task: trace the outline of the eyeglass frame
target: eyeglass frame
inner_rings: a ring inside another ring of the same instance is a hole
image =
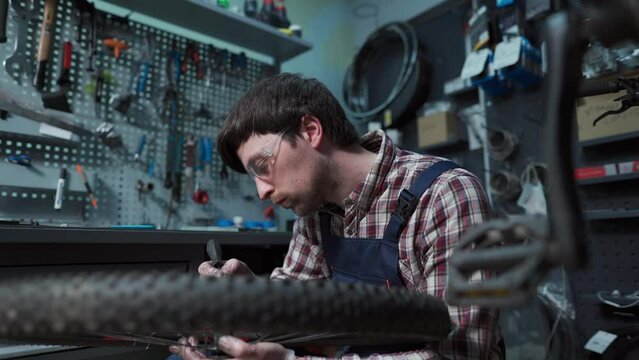
[[[268,141],[267,144],[263,145],[261,151],[257,160],[251,160],[247,165],[246,170],[250,177],[254,180],[258,178],[264,181],[270,174],[271,167],[274,165],[275,159],[275,149],[279,147],[284,136],[287,132],[293,128],[293,125],[291,125],[282,130],[276,134],[276,137]],[[265,174],[260,174],[255,170],[257,162],[265,162],[267,169]]]

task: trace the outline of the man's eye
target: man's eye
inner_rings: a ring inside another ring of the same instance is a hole
[[[259,174],[264,174],[268,172],[268,161],[264,160],[266,159],[261,159],[256,162],[254,168],[255,168],[255,172]]]

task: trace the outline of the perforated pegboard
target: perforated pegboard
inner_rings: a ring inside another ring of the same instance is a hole
[[[54,38],[43,94],[59,90],[56,82],[61,71],[62,46],[65,41],[72,41],[73,47],[68,97],[77,125],[92,131],[105,121],[115,125],[115,132],[121,136],[123,147],[110,149],[97,136],[81,135],[79,142],[48,139],[38,135],[37,126],[23,126],[21,118],[13,117],[7,122],[0,121],[0,151],[4,156],[27,153],[33,158],[33,169],[68,169],[70,176],[76,177],[75,164],[80,162],[88,175],[98,201],[97,209],[92,206],[83,191],[67,191],[65,200],[84,203],[77,211],[54,212],[53,196],[58,175],[42,180],[41,186],[34,188],[21,188],[10,173],[0,175],[0,203],[0,216],[7,218],[26,216],[15,211],[15,202],[26,194],[27,198],[35,200],[30,194],[38,194],[38,204],[22,202],[20,206],[30,208],[29,217],[37,220],[95,226],[150,223],[164,227],[167,222],[167,211],[171,197],[171,190],[164,187],[165,170],[170,123],[163,109],[163,99],[168,84],[167,67],[168,55],[175,43],[182,61],[189,39],[158,29],[106,14],[103,34],[114,35],[131,45],[116,59],[99,37],[94,72],[87,72],[91,24],[79,28],[73,0],[59,0],[56,9]],[[182,166],[181,202],[173,204],[174,210],[169,228],[177,228],[189,224],[210,224],[215,219],[242,216],[246,219],[263,220],[263,209],[269,205],[258,200],[251,178],[228,171],[229,178],[221,179],[222,163],[215,149],[215,140],[222,122],[230,107],[253,83],[276,70],[272,66],[247,58],[245,68],[236,62],[238,54],[229,53],[223,62],[209,57],[208,44],[196,43],[201,63],[208,69],[206,76],[198,79],[194,64],[190,63],[178,82],[178,109],[174,129],[175,139],[184,141],[191,135],[198,141],[205,137],[211,138],[213,143],[212,163],[204,167],[199,186],[208,191],[211,199],[206,205],[198,205],[191,199],[195,181],[184,176],[184,147],[180,147]],[[33,73],[17,77],[15,69],[11,69],[12,75],[0,69],[0,84],[23,102],[41,105],[41,95],[32,85]],[[41,23],[44,10],[44,0],[27,1],[19,0],[20,5],[32,4],[28,22],[26,56],[30,65],[35,69]],[[134,93],[139,80],[140,66],[150,42],[150,68],[144,89],[135,98],[126,115],[116,112],[108,102],[111,97],[118,94]],[[7,43],[0,46],[0,56],[5,60],[13,54],[18,32],[17,12],[10,6]],[[95,103],[93,97],[96,75],[102,68],[107,78],[101,103]],[[154,190],[140,197],[135,187],[138,181],[154,183]],[[146,145],[139,160],[134,162],[133,157],[142,134],[146,136]],[[208,118],[196,116],[202,106],[211,114]],[[12,130],[16,128],[28,128],[18,134]],[[149,171],[152,163],[155,171]]]
[[[635,212],[639,215],[639,193],[636,180],[606,184],[578,185],[582,208],[585,212],[585,225],[588,230],[587,244],[589,257],[589,263],[585,269],[568,273],[575,307],[577,312],[576,321],[585,338],[592,336],[596,331],[616,327],[625,323],[636,322],[636,319],[605,315],[596,294],[597,290],[610,291],[616,289],[624,293],[631,293],[639,289],[639,271],[637,259],[639,252],[639,243],[636,239],[639,234],[636,218],[615,219],[616,215],[623,211]],[[530,163],[546,163],[545,140],[545,91],[541,88],[534,91],[518,92],[503,98],[490,98],[486,106],[488,130],[507,130],[518,137],[517,151],[506,160],[491,159],[490,167],[492,171],[505,170],[520,178],[523,169]],[[639,154],[635,143],[622,145],[611,144],[583,152],[574,138],[575,144],[573,150],[578,166],[591,166],[603,163],[633,160],[639,158]],[[516,204],[516,199],[507,200],[493,197],[495,207],[499,215],[523,213],[523,209]],[[597,215],[601,218],[597,220],[592,218],[593,214]],[[600,211],[594,214],[588,211]]]

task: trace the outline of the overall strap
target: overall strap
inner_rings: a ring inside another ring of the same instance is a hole
[[[443,172],[460,167],[452,161],[440,161],[422,171],[414,182],[413,182],[408,190],[402,189],[399,195],[397,208],[392,214],[384,233],[384,240],[397,243],[401,232],[406,223],[414,211],[422,195]]]

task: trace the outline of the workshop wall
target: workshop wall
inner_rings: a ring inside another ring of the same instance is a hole
[[[184,179],[179,195],[180,203],[163,185],[165,171],[171,166],[164,160],[175,156],[174,162],[189,161],[185,145],[191,135],[199,142],[208,137],[212,146],[225,114],[237,98],[260,78],[275,71],[271,65],[249,58],[242,64],[238,52],[227,52],[217,75],[205,89],[205,79],[197,79],[195,70],[186,72],[179,82],[176,129],[176,136],[169,135],[175,121],[166,119],[167,57],[175,42],[181,58],[189,39],[171,32],[140,24],[130,19],[112,26],[137,46],[124,51],[120,59],[115,59],[106,48],[100,47],[96,60],[97,67],[105,70],[104,93],[100,103],[94,103],[93,95],[96,84],[96,73],[86,72],[88,31],[82,28],[80,37],[77,41],[78,25],[72,1],[60,1],[58,5],[54,40],[43,95],[58,92],[57,78],[61,71],[62,42],[73,40],[70,74],[71,85],[64,103],[71,105],[74,115],[54,115],[64,117],[75,136],[65,140],[43,137],[39,132],[39,125],[11,111],[11,118],[0,122],[0,149],[4,156],[18,160],[21,155],[30,155],[32,162],[30,167],[4,162],[1,169],[0,216],[4,218],[19,218],[34,219],[42,223],[99,226],[150,224],[164,228],[182,228],[187,225],[212,225],[216,219],[240,216],[247,220],[263,220],[267,202],[258,201],[251,178],[230,171],[227,179],[220,177],[223,167],[218,155],[214,155],[205,167],[206,176],[197,175],[203,188],[208,188],[210,201],[205,204],[195,204],[192,199],[194,178]],[[33,72],[19,74],[17,70],[1,73],[4,103],[20,102],[20,108],[41,112],[41,95],[30,86]],[[43,10],[42,2],[36,2],[37,7],[27,18],[24,56],[28,59],[35,59]],[[110,97],[131,91],[133,84],[146,83],[125,114],[117,113],[109,103]],[[63,209],[54,211],[53,200],[58,174],[63,167],[67,169],[67,189]],[[7,60],[14,51],[12,45],[20,29],[20,23],[12,21],[8,25],[8,42],[0,48],[0,56]],[[75,171],[76,162],[82,164],[98,204],[94,207],[87,197],[81,178]],[[152,43],[148,56],[150,70],[146,80],[142,80],[139,64],[147,35]],[[99,126],[108,127],[114,125],[116,129],[101,138],[93,135]],[[193,43],[202,52],[202,61],[215,61],[205,50],[204,43]],[[146,145],[139,161],[132,160],[144,136]],[[118,145],[113,142],[110,133],[119,135]],[[204,108],[209,113],[203,116],[196,114]],[[149,183],[155,184],[152,191],[146,190]],[[173,207],[172,215],[168,217],[168,207]],[[137,191],[137,185],[140,181],[144,187]],[[192,62],[187,69],[195,69]],[[175,146],[174,155],[168,156]]]

